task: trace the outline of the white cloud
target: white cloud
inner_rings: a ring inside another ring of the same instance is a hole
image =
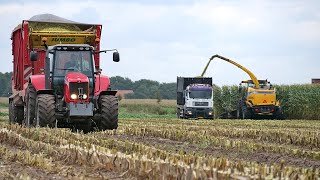
[[[79,22],[103,24],[102,48],[118,48],[121,56],[121,62],[113,64],[111,54],[102,55],[101,66],[105,73],[110,76],[119,75],[128,77],[136,80],[144,78],[174,83],[176,76],[196,76],[200,74],[209,57],[214,54],[220,54],[235,60],[249,69],[256,74],[258,78],[269,78],[272,82],[281,83],[307,82],[313,77],[319,76],[318,72],[315,67],[320,67],[320,63],[317,59],[320,55],[320,51],[316,51],[320,45],[320,18],[317,1],[312,2],[290,1],[269,1],[265,0],[255,1],[248,0],[236,1],[198,1],[186,4],[156,4],[150,3],[146,4],[128,1],[102,1],[98,3],[94,1],[73,1],[55,1],[60,6],[54,6],[50,1],[0,4],[0,15],[2,19],[0,23],[0,37],[3,41],[0,47],[0,53],[4,59],[9,59],[4,62],[5,66],[0,66],[0,71],[11,71],[11,47],[10,34],[12,29],[24,19],[28,19],[35,14],[44,13],[50,13]],[[244,72],[224,62],[217,61],[211,65],[207,75],[212,75],[217,84],[237,84],[240,80],[249,78]],[[302,64],[308,60],[308,64]]]

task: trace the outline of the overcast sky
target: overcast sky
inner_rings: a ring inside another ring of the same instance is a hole
[[[176,76],[196,76],[200,75],[209,57],[215,54],[223,55],[237,62],[251,70],[260,79],[269,79],[272,83],[279,84],[310,83],[312,78],[320,78],[320,0],[305,0],[301,1],[289,0],[230,0],[226,1],[186,0],[113,0],[109,1],[77,0],[46,1],[22,0],[0,0],[0,49],[1,61],[0,72],[12,71],[11,42],[10,38],[12,29],[24,20],[28,19],[37,14],[49,13],[78,22],[102,24],[103,28],[101,41],[103,49],[118,48],[122,60],[118,63],[113,63],[111,54],[102,54],[102,65],[103,73],[109,76],[118,76],[128,77],[133,80],[150,79],[162,82],[176,82]],[[237,84],[241,81],[250,77],[235,66],[219,60],[214,60],[205,75],[213,77],[214,82],[219,85],[230,84]]]

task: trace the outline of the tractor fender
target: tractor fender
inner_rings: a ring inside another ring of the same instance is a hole
[[[103,91],[99,94],[102,95],[110,95],[115,96],[117,92],[118,91],[110,90],[106,90],[108,91]]]
[[[99,96],[102,92],[107,93],[104,91],[108,91],[108,89],[110,85],[110,80],[107,76],[103,75],[99,75],[95,76],[95,87],[94,96]]]
[[[45,75],[43,74],[39,74],[41,75],[32,75],[29,80],[29,84],[30,82],[34,87],[36,90],[37,91],[41,90],[45,90]]]
[[[36,90],[37,94],[51,94],[54,92],[50,89],[45,89],[45,75],[43,74],[39,74],[41,75],[32,75],[29,80],[29,84],[30,82],[34,87]]]

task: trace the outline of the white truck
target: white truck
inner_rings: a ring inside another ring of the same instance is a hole
[[[177,77],[177,117],[185,119],[192,118],[196,118],[213,119],[213,109],[212,82],[212,78],[208,78],[200,77],[202,78],[194,77]]]

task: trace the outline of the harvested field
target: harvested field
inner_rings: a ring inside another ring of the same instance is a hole
[[[120,118],[119,127],[116,131],[95,132],[86,134],[80,133],[74,133],[67,129],[33,128],[28,129],[17,125],[11,125],[7,123],[7,116],[1,116],[0,123],[0,179],[97,179],[205,179],[209,178],[220,179],[320,179],[320,121],[300,120],[273,121],[269,120],[182,120],[171,118]],[[1,107],[0,111],[7,113],[7,107]]]

